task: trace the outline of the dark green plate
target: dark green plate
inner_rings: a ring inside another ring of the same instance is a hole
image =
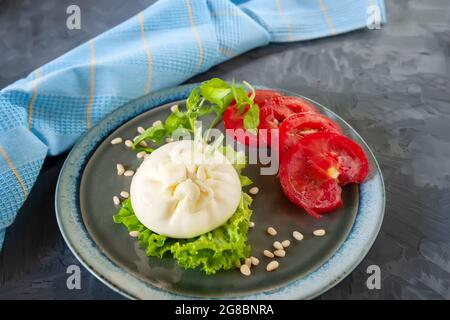
[[[93,151],[85,155],[85,165],[80,167],[81,179],[78,180],[78,211],[82,217],[81,222],[88,232],[87,236],[93,240],[93,246],[119,270],[135,280],[144,287],[157,293],[156,297],[167,298],[165,291],[184,296],[203,297],[233,297],[244,296],[256,298],[262,292],[275,294],[300,279],[307,281],[306,275],[313,276],[316,270],[334,255],[348,237],[360,209],[360,193],[357,186],[353,185],[346,186],[343,191],[344,207],[317,220],[309,216],[301,209],[291,204],[283,194],[276,176],[260,176],[258,165],[249,165],[243,173],[249,176],[260,189],[259,195],[254,196],[252,220],[256,226],[249,232],[249,242],[252,247],[252,254],[260,259],[260,265],[252,268],[252,276],[246,278],[237,270],[223,271],[209,276],[198,270],[184,270],[171,258],[160,259],[147,257],[135,239],[131,238],[124,226],[114,224],[112,217],[118,210],[112,201],[113,195],[117,195],[123,190],[128,191],[132,177],[116,176],[116,163],[122,163],[128,168],[136,169],[142,161],[136,158],[136,154],[122,144],[111,146],[110,141],[115,137],[130,139],[137,135],[136,128],[140,126],[147,127],[157,120],[164,120],[170,112],[170,108],[175,102],[171,102],[144,112],[128,121],[123,121],[106,135],[102,140],[89,147]],[[61,222],[64,218],[58,217],[62,231],[77,256],[103,281],[125,295],[136,298],[149,298],[147,293],[139,294],[130,289],[130,285],[116,279],[110,280],[101,268],[89,265],[86,258],[92,248],[88,248],[75,244],[73,239],[69,239],[68,232]],[[270,273],[265,270],[266,264],[272,260],[262,255],[263,250],[272,248],[272,243],[276,240],[282,241],[287,239],[291,241],[286,257],[277,259],[280,263],[279,269]],[[288,297],[311,297],[335,283],[338,279],[324,280],[321,276],[322,288],[306,295],[289,292]],[[326,109],[327,114],[340,124],[347,133],[355,139],[365,148],[366,146],[348,125]],[[371,163],[370,179],[382,176],[370,151],[366,149]],[[291,233],[297,229],[306,237],[301,241],[294,240]],[[322,237],[316,237],[311,233],[318,228],[324,228],[328,233]],[[377,210],[377,222],[374,226],[377,232],[382,216],[382,205]],[[270,225],[278,231],[278,235],[274,237],[268,235],[266,230]],[[58,215],[65,211],[59,203],[57,194],[57,203]],[[368,247],[357,256],[361,260]],[[384,205],[384,194],[380,193],[382,201]],[[375,236],[369,236],[371,242]]]

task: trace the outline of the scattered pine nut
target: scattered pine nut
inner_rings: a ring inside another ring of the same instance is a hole
[[[172,111],[170,112],[174,112],[178,111],[178,105],[175,105],[171,106],[170,110]]]
[[[299,241],[303,240],[304,237],[303,234],[298,231],[294,231],[292,234],[295,239]]]
[[[152,125],[154,126],[157,126],[162,125],[162,121],[160,120],[155,121]]]
[[[125,142],[125,146],[131,148],[133,146],[133,142],[130,140],[126,140]]]
[[[275,270],[279,267],[279,263],[276,261],[272,261],[267,265],[266,270],[270,272]]]
[[[134,175],[134,171],[132,170],[127,170],[122,174],[125,176],[129,177]]]
[[[289,240],[285,240],[281,242],[282,246],[285,248],[289,247],[290,245],[290,241]]]
[[[113,196],[113,202],[115,205],[119,205],[120,204],[120,200],[117,196]]]
[[[277,235],[277,231],[272,227],[268,227],[267,229],[267,233],[272,236],[273,236]]]
[[[139,237],[140,233],[139,231],[130,231],[129,234],[131,237],[135,238]]]
[[[284,257],[286,254],[285,250],[275,250],[274,253],[275,256],[280,257]]]
[[[123,165],[119,163],[119,164],[116,165],[117,169],[117,176],[118,174],[120,176],[124,174],[125,170],[124,166]]]
[[[283,250],[283,246],[279,241],[275,241],[273,244],[273,247],[278,250]]]
[[[138,144],[142,147],[148,147],[148,145],[146,141],[142,141]]]
[[[145,129],[142,127],[141,126],[137,127],[137,131],[140,135],[141,134],[145,132]]]
[[[259,188],[257,187],[252,187],[249,191],[250,194],[254,195],[258,194],[259,190]]]
[[[272,258],[274,258],[274,254],[270,251],[268,250],[264,250],[263,254],[267,257]]]
[[[255,258],[257,257],[251,256],[253,257],[250,257],[252,265],[257,266],[259,263],[259,259]]]
[[[115,138],[111,140],[111,144],[115,145],[121,143],[122,143],[122,138],[118,137],[116,138]]]
[[[251,274],[251,271],[249,267],[250,266],[248,266],[245,264],[244,264],[240,267],[240,271],[243,275],[248,276],[252,275]]]
[[[125,191],[121,191],[123,192],[120,192],[120,196],[123,198],[125,198],[125,199],[129,197],[130,193],[129,195],[129,192]]]
[[[251,228],[253,228],[255,225],[256,224],[252,221],[250,221],[249,226]]]
[[[323,229],[316,229],[318,230],[314,230],[313,233],[315,236],[324,236],[326,233],[327,232]]]
[[[252,264],[252,262],[251,258],[246,258],[245,261],[245,265],[246,265],[250,268]]]
[[[147,153],[144,151],[140,151],[142,152],[138,152],[136,155],[138,159],[140,159],[144,158]]]

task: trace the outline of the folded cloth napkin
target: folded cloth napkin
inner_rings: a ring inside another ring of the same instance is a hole
[[[30,191],[46,156],[58,154],[70,148],[82,133],[94,125],[107,114],[130,100],[164,88],[179,84],[196,74],[207,70],[215,65],[254,48],[273,42],[297,41],[328,36],[366,27],[373,19],[385,22],[385,8],[382,0],[169,0],[160,0],[134,17],[32,72],[29,76],[16,82],[0,91],[0,249],[3,243],[5,228],[11,224]]]

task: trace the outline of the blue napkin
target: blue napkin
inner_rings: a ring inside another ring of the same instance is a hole
[[[3,242],[5,228],[11,224],[30,191],[47,155],[55,155],[69,149],[82,133],[97,123],[107,114],[128,101],[155,91],[180,84],[194,75],[205,71],[213,66],[254,48],[273,42],[297,41],[333,35],[365,27],[378,15],[381,23],[385,23],[385,9],[383,0],[233,0],[160,0],[134,17],[32,72],[29,76],[16,82],[0,91],[0,249]]]

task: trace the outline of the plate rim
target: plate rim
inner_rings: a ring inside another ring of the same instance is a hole
[[[125,297],[132,299],[142,298],[163,299],[212,299],[204,297],[186,296],[170,292],[156,287],[144,282],[133,275],[128,273],[109,259],[100,249],[91,238],[84,225],[75,219],[78,215],[82,223],[81,212],[77,212],[76,202],[79,198],[79,184],[83,170],[88,160],[100,142],[121,125],[148,110],[169,103],[186,98],[191,89],[199,84],[188,84],[159,91],[128,102],[109,114],[81,136],[68,155],[59,174],[55,195],[55,209],[58,226],[63,237],[69,248],[78,260],[87,270],[108,287]],[[383,176],[379,165],[371,149],[357,131],[338,115],[318,102],[302,95],[284,89],[270,88],[285,93],[300,96],[316,104],[326,112],[343,122],[363,146],[374,164],[375,180],[370,182],[376,183],[379,192],[378,207],[375,224],[369,225],[370,235],[365,240],[364,245],[359,245],[359,253],[345,266],[336,275],[326,276],[316,285],[317,289],[301,294],[302,290],[298,290],[302,281],[317,282],[319,279],[310,279],[313,274],[324,273],[323,267],[330,263],[340,263],[333,260],[340,254],[353,233],[362,209],[361,203],[363,188],[368,182],[363,183],[359,189],[360,196],[358,212],[354,223],[347,238],[332,256],[314,271],[306,276],[295,280],[273,290],[245,295],[223,297],[219,299],[311,299],[325,292],[340,282],[358,266],[365,257],[376,239],[382,224],[385,212],[386,195]],[[131,280],[147,294],[140,296],[131,292],[133,288],[127,288],[127,282],[121,284],[113,282],[110,277],[121,275]],[[71,235],[74,231],[73,227],[78,235],[87,238],[80,242],[72,242]],[[89,253],[94,255],[102,261],[94,261],[92,265],[86,258]],[[83,157],[85,161],[77,166],[70,162]],[[105,136],[99,137],[102,127],[113,127],[103,129],[108,131]],[[95,146],[90,150],[83,150],[87,144]],[[72,189],[76,194],[67,195],[67,188]],[[112,271],[109,278],[103,276]],[[258,85],[257,88],[270,89]],[[63,201],[67,206],[60,206]]]

